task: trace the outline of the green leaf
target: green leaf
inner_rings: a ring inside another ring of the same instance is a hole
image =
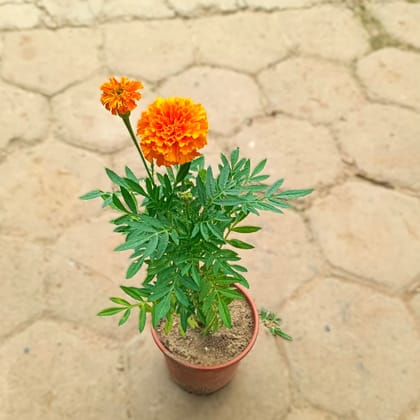
[[[114,195],[113,193],[112,198],[112,202],[115,207],[121,211],[127,213],[127,211],[115,193]]]
[[[152,315],[154,315],[152,321],[153,321],[153,325],[155,328],[157,327],[159,322],[169,311],[170,307],[170,303],[171,293],[168,293],[158,304],[153,307],[154,310]]]
[[[102,204],[102,208],[104,208],[109,205],[111,204],[112,200],[112,194],[104,194],[101,196],[103,200],[104,200]]]
[[[234,299],[244,299],[244,295],[236,290],[237,289],[221,289],[220,288],[219,293],[229,298]]]
[[[177,299],[183,306],[188,307],[190,306],[190,303],[188,298],[184,292],[183,293],[182,289],[175,287],[174,289],[175,295]]]
[[[169,178],[167,174],[165,174],[163,178],[165,188],[166,188],[167,193],[171,193],[172,191],[172,186]]]
[[[181,276],[180,279],[181,284],[188,289],[190,289],[194,291],[199,291],[199,286],[193,281],[189,278],[185,276]]]
[[[146,197],[148,196],[144,189],[139,185],[137,181],[134,181],[128,178],[124,178],[125,183],[126,182],[128,188],[129,186],[131,190],[138,193],[139,194]]]
[[[124,299],[115,297],[111,297],[110,300],[115,303],[118,304],[125,306],[130,306],[130,303]]]
[[[247,268],[240,265],[234,264],[230,266],[232,267],[231,268],[237,271],[242,272],[248,272]]]
[[[191,238],[193,238],[199,233],[200,229],[199,225],[197,224],[195,225],[194,226],[191,234]]]
[[[79,197],[79,199],[84,200],[88,200],[93,199],[99,197],[101,197],[103,193],[103,191],[99,190],[93,190]]]
[[[267,160],[268,159],[265,159],[258,163],[258,164],[254,169],[251,174],[251,178],[252,178],[263,170],[266,164]]]
[[[232,240],[227,240],[227,244],[228,243],[233,246],[240,249],[250,249],[254,248],[254,246],[250,244],[237,239],[230,239]]]
[[[211,167],[210,167],[207,169],[205,183],[206,192],[207,196],[212,197],[215,195],[215,181]]]
[[[288,341],[293,341],[293,338],[279,328],[277,327],[270,327],[269,329],[272,334],[275,335],[279,336],[284,339]]]
[[[258,231],[261,230],[261,227],[255,226],[238,226],[233,228],[232,227],[232,231],[239,233],[253,233]]]
[[[252,181],[255,182],[261,182],[266,180],[271,176],[267,175],[258,175],[260,176],[256,176],[252,178]]]
[[[204,223],[201,223],[199,226],[201,234],[205,240],[205,241],[209,241],[209,237],[208,230]]]
[[[125,202],[133,213],[137,213],[138,209],[137,206],[137,202],[132,195],[126,188],[122,187],[120,187],[121,192]]]
[[[266,191],[265,195],[268,196],[269,196],[274,192],[283,184],[284,180],[285,179],[280,179],[276,181],[275,181],[271,187]]]
[[[284,212],[275,206],[266,202],[258,202],[255,207],[262,210],[270,211],[281,214]]]
[[[108,176],[112,182],[119,186],[121,186],[125,187],[126,185],[126,184],[123,178],[119,176],[113,171],[107,168],[105,168],[105,170]]]
[[[220,189],[223,190],[225,187],[229,176],[230,170],[229,166],[223,166],[220,172],[218,179],[218,184]]]
[[[176,245],[179,245],[179,236],[176,230],[175,229],[171,231],[170,230],[170,234],[169,232],[171,238]]]
[[[138,178],[136,176],[128,166],[125,166],[125,173],[127,178],[135,183],[139,182],[138,181]]]
[[[124,324],[128,319],[131,313],[131,309],[127,308],[123,315],[119,321],[118,325],[120,326]]]
[[[231,153],[230,158],[232,166],[232,167],[235,166],[236,162],[238,161],[239,155],[239,148],[235,148]]]
[[[159,235],[157,248],[156,253],[156,257],[157,259],[161,258],[165,251],[166,251],[169,241],[169,235],[167,231],[165,231],[160,235]]]
[[[128,268],[126,275],[126,279],[129,279],[133,277],[139,271],[142,266],[144,262],[144,259],[145,258],[141,257],[139,258],[133,262],[132,262]]]
[[[200,285],[200,278],[198,272],[198,271],[195,266],[192,266],[191,269],[191,274],[194,281],[199,288]]]
[[[205,205],[206,199],[206,194],[204,184],[199,174],[196,178],[196,185],[199,202],[201,205]]]
[[[143,297],[147,297],[148,295],[149,294],[142,289],[134,287],[130,287],[121,285],[120,287],[126,294],[135,299],[139,301],[143,301]]]
[[[139,316],[138,327],[140,334],[144,330],[146,322],[146,308],[145,304],[144,304],[140,306],[139,311]]]
[[[103,310],[98,313],[97,316],[110,316],[118,313],[126,309],[125,307],[112,307]]]
[[[219,299],[218,302],[218,309],[220,317],[224,325],[229,328],[232,328],[231,318],[230,313],[228,307],[225,302],[221,299]]]
[[[287,208],[293,208],[293,206],[287,202],[285,201],[279,200],[275,198],[270,198],[268,199],[269,203],[273,204],[278,207]],[[276,197],[274,196],[273,196],[271,197]]]
[[[224,239],[222,233],[214,226],[209,222],[207,222],[206,225],[207,227],[214,236],[220,240],[224,242]]]
[[[314,189],[304,189],[300,190],[290,190],[282,192],[279,194],[275,196],[279,198],[290,199],[294,199],[306,196],[307,195],[308,195],[314,191]]]
[[[189,171],[191,164],[191,162],[189,162],[181,165],[177,174],[175,184],[177,184],[183,180],[185,178]]]
[[[153,235],[147,245],[145,250],[143,254],[144,257],[147,257],[151,255],[156,249],[158,242],[158,235],[156,234],[154,235]]]

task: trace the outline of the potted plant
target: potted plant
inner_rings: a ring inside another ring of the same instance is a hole
[[[117,247],[117,251],[131,250],[131,261],[126,274],[127,279],[134,277],[142,267],[146,267],[146,275],[141,284],[120,286],[127,297],[110,297],[115,306],[100,311],[99,316],[120,315],[119,325],[123,325],[135,311],[140,333],[145,329],[147,313],[151,315],[152,337],[165,356],[172,379],[188,391],[198,393],[211,393],[229,383],[239,361],[250,351],[256,339],[258,330],[258,312],[247,290],[249,285],[244,275],[248,270],[237,262],[241,260],[235,249],[246,250],[254,247],[239,237],[258,231],[261,227],[245,225],[247,215],[267,211],[279,213],[291,207],[289,201],[310,194],[311,189],[280,191],[283,180],[277,180],[271,185],[265,183],[270,176],[262,174],[267,160],[260,161],[255,167],[235,149],[228,157],[222,154],[217,168],[207,167],[198,150],[207,144],[208,121],[204,107],[188,98],[157,98],[139,118],[135,135],[129,117],[140,97],[141,82],[122,77],[119,81],[112,77],[100,87],[102,91],[101,103],[113,114],[121,118],[126,127],[148,176],[141,180],[128,166],[123,175],[106,168],[106,172],[116,189],[110,192],[95,190],[83,195],[82,199],[102,198],[104,207],[109,206],[120,214],[112,220],[116,231],[125,237],[124,243]],[[272,313],[262,310],[259,316],[273,334],[290,339],[279,327],[280,320]]]

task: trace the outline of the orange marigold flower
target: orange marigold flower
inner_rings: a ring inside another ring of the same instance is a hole
[[[121,81],[117,81],[114,77],[110,77],[108,82],[101,85],[100,89],[102,90],[101,103],[114,115],[118,114],[122,115],[126,114],[136,108],[136,102],[134,101],[141,99],[141,94],[137,91],[143,88],[141,81],[131,80],[125,77],[121,77]]]
[[[157,165],[161,165],[170,166],[176,164],[182,164],[190,161],[201,154],[196,151],[207,144],[208,121],[205,109],[201,104],[195,104],[190,98],[183,98],[175,97],[173,98],[157,98],[142,114],[137,126],[137,133],[141,138],[141,148],[146,159],[151,163],[155,158]]]

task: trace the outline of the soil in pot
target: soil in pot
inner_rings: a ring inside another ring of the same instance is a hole
[[[246,300],[234,300],[229,307],[231,312],[232,324],[232,329],[224,327],[212,334],[202,335],[199,329],[195,329],[189,328],[185,336],[179,335],[178,320],[175,320],[172,329],[167,336],[163,330],[164,322],[156,330],[160,340],[171,353],[177,358],[193,364],[205,366],[219,365],[227,362],[242,352],[247,346],[251,340],[253,334],[254,326],[253,314]]]

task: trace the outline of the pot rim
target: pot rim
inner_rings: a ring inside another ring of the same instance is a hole
[[[200,365],[187,362],[174,356],[163,344],[160,340],[155,329],[151,325],[151,330],[152,336],[156,344],[165,356],[186,367],[204,371],[213,371],[226,368],[236,364],[250,352],[256,341],[258,335],[259,325],[259,317],[257,308],[246,288],[239,284],[235,283],[234,285],[245,297],[251,309],[254,320],[254,327],[253,334],[246,348],[240,353],[232,359],[222,364],[214,365]]]

